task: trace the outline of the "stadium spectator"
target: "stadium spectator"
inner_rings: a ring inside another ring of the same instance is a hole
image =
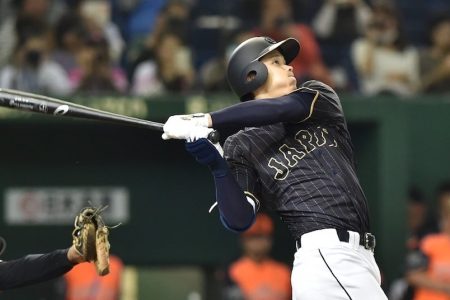
[[[4,1],[11,5],[12,14],[11,14],[1,22],[0,29],[0,68],[9,62],[12,57],[13,52],[18,39],[16,28],[17,19],[22,18],[30,18],[41,22],[50,23],[61,14],[63,7],[62,1],[38,0],[13,0],[8,2]]]
[[[0,1],[0,20],[5,20],[7,19],[9,15],[13,14],[12,8],[9,2],[10,1]],[[2,25],[1,22],[0,25]]]
[[[127,10],[125,18],[122,16],[125,20],[122,27],[128,42],[128,46],[138,44],[140,40],[144,39],[151,32],[155,30],[156,22],[157,17],[161,9],[168,0],[117,0],[113,6],[117,8],[119,4],[123,12]]]
[[[161,33],[169,31],[175,34],[185,43],[189,43],[189,25],[190,7],[185,1],[179,0],[170,0],[162,9],[159,14],[157,19],[154,31],[149,35],[147,39],[147,43],[149,48],[153,48],[158,38]]]
[[[163,6],[157,15],[153,30],[149,33],[143,41],[143,43],[138,43],[130,47],[127,59],[129,64],[129,74],[131,75],[135,72],[137,65],[152,58],[161,39],[161,35],[169,32],[178,37],[185,46],[190,46],[190,28],[191,24],[189,19],[191,7],[185,2],[181,0],[170,0]]]
[[[73,85],[76,89],[75,93],[91,95],[107,95],[127,92],[128,84],[125,73],[120,67],[116,67],[109,57],[110,53],[107,40],[101,36],[97,38],[95,35],[89,37],[83,48],[79,54],[79,60],[80,68],[70,73],[70,78]]]
[[[408,256],[408,271],[407,276],[409,283],[413,285],[416,289],[414,300],[447,300],[450,296],[450,203],[450,183],[444,183],[438,189],[437,198],[440,211],[440,232],[435,234],[431,234],[423,238],[418,251],[411,252]]]
[[[89,27],[89,31],[97,36],[101,36],[105,38],[108,44],[109,58],[111,62],[117,65],[122,56],[125,47],[125,43],[121,35],[120,29],[117,26],[111,19],[111,3],[107,0],[78,0],[76,6],[75,5],[76,10],[84,20],[85,24]]]
[[[425,1],[421,0],[409,0],[407,1],[395,0],[397,7],[402,13],[404,24],[404,29],[409,41],[418,47],[422,47],[427,44],[428,26],[429,26],[430,16],[433,16],[449,10],[450,8],[450,1],[446,0],[429,0]]]
[[[154,57],[139,64],[133,76],[132,86],[131,90],[132,94],[142,96],[150,96],[166,92],[187,92],[192,88],[195,77],[195,72],[192,63],[190,49],[185,45],[177,34],[170,32],[160,34],[154,50]]]
[[[226,47],[223,47],[221,54],[205,62],[200,68],[198,74],[200,87],[202,91],[211,92],[230,91],[229,85],[226,78],[226,68],[228,60],[234,48],[242,42],[251,37],[252,37],[252,33],[248,31],[238,31],[230,35],[229,41],[225,43]]]
[[[39,20],[26,17],[17,18],[16,27],[18,34],[17,43],[14,50],[13,58],[10,63],[0,70],[0,87],[17,89],[19,90],[44,94],[57,95],[68,95],[72,90],[67,75],[63,68],[57,63],[49,58],[50,44],[50,31],[46,23]]]
[[[413,186],[409,190],[407,202],[407,235],[405,247],[408,253],[419,250],[419,247],[422,239],[429,234],[438,232],[437,224],[435,224],[435,216],[430,214],[427,203],[423,194],[417,187]],[[415,288],[407,282],[405,275],[393,281],[390,287],[389,300],[413,300]]]
[[[421,51],[420,56],[420,75],[421,79],[420,84],[420,91],[428,93],[446,93],[450,92],[450,13],[445,13],[447,14],[436,17],[433,21],[430,27],[429,39],[432,44]]]
[[[110,255],[110,273],[106,276],[101,277],[97,275],[96,269],[94,264],[80,264],[76,266],[70,271],[64,275],[66,286],[66,300],[119,300],[121,293],[121,284],[122,274],[124,267],[122,260],[117,255]]]
[[[351,45],[355,39],[361,36],[364,32],[371,14],[371,8],[362,0],[322,0],[322,6],[315,16],[312,22],[312,26],[318,39],[324,61],[326,65],[330,68],[332,76],[337,88],[341,90],[357,90],[357,77],[351,60],[350,51]]]
[[[54,46],[51,57],[63,67],[68,74],[79,68],[78,59],[79,54],[82,50],[86,42],[87,36],[87,29],[81,17],[77,14],[72,12],[63,15],[56,23],[54,33]]]
[[[287,300],[291,298],[290,269],[284,264],[276,261],[270,257],[270,253],[272,246],[273,222],[267,214],[261,213],[257,217],[255,223],[246,231],[241,236],[241,242],[243,253],[241,257],[230,265],[229,270],[229,277],[234,285],[238,290],[234,289],[233,285],[226,290],[226,297],[235,299],[237,294],[241,294],[243,300]]]
[[[301,50],[299,54],[291,63],[296,77],[298,82],[303,82],[312,79],[321,81],[331,86],[334,86],[330,73],[328,69],[323,62],[321,55],[319,46],[313,33],[310,27],[305,24],[297,23],[293,20],[292,13],[292,6],[290,0],[263,0],[261,4],[261,17],[260,26],[254,30],[254,35],[268,36],[276,40],[282,40],[291,37],[295,38],[300,41],[301,46]]]
[[[373,13],[364,37],[355,41],[352,46],[352,59],[357,71],[359,78],[361,92],[365,95],[390,94],[401,96],[410,96],[414,94],[416,89],[419,78],[418,63],[418,53],[415,48],[407,44],[402,32],[399,18],[394,8],[389,5],[383,4],[379,4],[373,8]]]

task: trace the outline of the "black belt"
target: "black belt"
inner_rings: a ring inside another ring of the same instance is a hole
[[[376,239],[374,235],[368,232],[362,234],[361,233],[359,234],[360,238],[359,243],[360,245],[364,246],[364,248],[369,250],[374,251],[376,244]],[[343,242],[349,242],[350,238],[350,233],[346,230],[340,229],[336,229],[337,234],[340,241]],[[301,248],[301,238],[300,238],[296,240],[296,243],[297,249]]]

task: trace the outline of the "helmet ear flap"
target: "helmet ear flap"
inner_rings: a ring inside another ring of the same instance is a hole
[[[241,75],[241,81],[245,87],[244,90],[250,93],[254,91],[258,88],[262,86],[266,81],[268,76],[268,70],[266,66],[260,61],[257,60],[250,63],[243,71]]]

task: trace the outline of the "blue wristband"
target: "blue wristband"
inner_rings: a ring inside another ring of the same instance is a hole
[[[201,138],[193,142],[186,142],[185,147],[188,152],[201,164],[205,165],[209,167],[214,177],[221,177],[226,175],[228,171],[228,166],[225,160],[218,151],[212,143],[205,138]]]

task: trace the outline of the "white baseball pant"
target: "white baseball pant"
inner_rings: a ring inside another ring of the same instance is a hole
[[[381,276],[372,251],[359,244],[359,233],[349,231],[349,242],[340,242],[335,229],[323,229],[304,234],[301,238],[301,247],[295,254],[291,279],[293,291],[293,300],[316,300],[320,299],[359,300],[378,300],[387,298],[380,286],[381,282]]]

